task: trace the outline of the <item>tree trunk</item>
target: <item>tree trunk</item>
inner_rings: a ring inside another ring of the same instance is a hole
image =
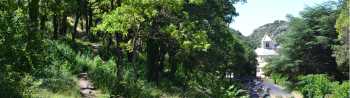
[[[63,15],[61,21],[61,25],[59,26],[60,28],[60,34],[64,36],[66,35],[67,29],[67,15]]]
[[[72,34],[72,40],[75,45],[75,40],[77,32],[77,28],[80,16],[79,11],[75,17],[75,20],[73,30],[74,30]]]
[[[53,38],[56,39],[58,38],[58,32],[59,34],[58,29],[58,19],[57,14],[54,14],[52,23],[53,23],[54,32],[53,30],[54,33]]]
[[[113,42],[113,38],[112,34],[108,33],[107,36],[108,41],[107,44],[108,49],[111,49],[111,46]]]
[[[132,64],[133,69],[134,73],[134,74],[136,77],[137,80],[138,76],[138,75],[136,63],[136,59],[138,55],[139,47],[139,38],[138,34],[139,34],[138,32],[134,32],[134,34],[130,37],[132,37],[133,49],[133,50],[130,55],[129,57]]]
[[[138,75],[136,63],[136,57],[137,59],[139,49],[138,44],[138,38],[135,38],[134,41],[134,46],[133,44],[134,48],[134,51],[133,49],[132,55],[133,59],[132,57],[132,62],[134,70],[134,71],[136,78],[137,79],[139,75]]]
[[[47,21],[47,17],[44,15],[40,15],[40,30],[42,31],[46,31],[46,27],[45,22]]]
[[[117,73],[116,77],[117,75],[117,80],[119,81],[123,80],[123,68],[122,64],[123,54],[122,48],[119,47],[119,45],[122,40],[122,35],[121,35],[117,33],[116,35],[115,33],[116,47],[116,54],[117,58],[116,63],[117,70],[116,75]]]
[[[171,66],[170,74],[172,77],[176,77],[175,76],[177,69],[175,58],[175,53],[171,51],[169,54],[169,62]]]
[[[91,42],[92,38],[92,34],[90,34],[89,30],[90,32],[90,24],[89,23],[90,19],[88,18],[92,18],[88,16],[90,16],[89,13],[89,1],[87,0],[83,0],[83,5],[85,20],[85,32],[88,37],[88,38]]]
[[[38,34],[37,35],[38,31],[38,26],[39,20],[38,22],[39,8],[39,0],[31,0],[31,2],[29,2],[29,22],[30,20],[29,25],[29,32],[27,32],[32,34],[28,34],[28,42],[31,43],[36,36],[37,38]]]
[[[114,5],[115,0],[111,0],[111,10],[110,8],[111,12],[115,7],[115,3]]]
[[[88,26],[87,31],[91,33],[89,34],[92,36],[90,36],[92,40],[92,41],[96,41],[96,39],[93,33],[91,32],[90,31],[90,30],[93,25],[92,23],[93,19],[91,18],[93,18],[93,14],[91,6],[89,4],[88,9],[88,23],[87,21]]]
[[[147,68],[146,73],[147,71],[146,77],[147,77],[149,81],[153,81],[158,82],[159,80],[160,72],[159,74],[160,66],[160,58],[159,53],[160,53],[159,49],[159,45],[156,39],[154,39],[150,38],[149,40],[148,38],[147,45],[147,57],[148,61]]]
[[[163,74],[164,66],[165,54],[167,50],[166,45],[163,41],[158,41],[160,42],[159,49],[159,59],[158,63],[159,61],[158,74],[158,78],[161,78]]]

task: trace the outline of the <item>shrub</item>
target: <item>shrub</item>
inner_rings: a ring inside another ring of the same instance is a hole
[[[94,62],[89,64],[91,64],[89,67],[89,71],[88,71],[90,79],[92,80],[95,86],[99,88],[103,91],[106,92],[110,92],[112,88],[110,87],[114,84],[115,84],[116,75],[115,71],[116,73],[115,67],[116,69],[116,65],[113,59],[111,59],[105,62],[101,58],[97,57],[96,57],[92,59],[94,60],[90,60],[90,61]]]
[[[242,97],[240,98],[244,97],[248,97],[244,95],[248,94],[247,93],[247,91],[245,90],[243,90],[233,85],[232,85],[226,90],[225,97],[226,98],[227,98]]]
[[[299,77],[299,83],[297,83],[297,90],[301,91],[301,92],[305,98],[323,98],[325,95],[330,94],[331,94],[334,88],[338,83],[337,82],[333,82],[330,80],[329,80],[327,76],[323,74],[318,74],[314,75],[310,75],[304,76]]]
[[[343,82],[342,84],[335,86],[334,85],[335,88],[332,95],[333,98],[350,98],[350,94],[349,96],[350,90],[350,81],[345,81],[347,82]]]
[[[65,43],[57,41],[45,40],[46,44],[47,42],[46,48],[43,52],[47,53],[43,56],[45,63],[37,67],[36,66],[32,73],[27,76],[32,78],[23,78],[24,80],[22,81],[28,81],[30,85],[27,85],[29,91],[30,90],[35,90],[37,91],[30,96],[36,95],[34,94],[43,90],[44,90],[53,94],[54,93],[63,93],[73,95],[78,95],[79,93],[78,87],[76,87],[76,77],[71,73],[70,68],[73,64],[72,65],[73,58],[76,54],[72,49],[70,46]]]
[[[17,72],[13,71],[5,70],[2,69],[0,72],[0,96],[6,98],[10,98],[15,97],[15,98],[23,96],[23,90],[27,88],[23,87],[23,83],[27,84],[29,82],[22,81],[21,77],[22,78],[23,78],[21,74]]]
[[[272,73],[270,76],[274,83],[275,83],[284,87],[290,88],[290,87],[292,84],[290,81],[289,82],[287,77],[277,73]]]

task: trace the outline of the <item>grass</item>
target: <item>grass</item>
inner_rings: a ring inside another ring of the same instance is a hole
[[[40,90],[41,91],[34,93],[36,94],[31,94],[23,98],[79,98],[80,96],[80,94],[78,93],[67,92],[55,93],[49,91],[44,89]]]

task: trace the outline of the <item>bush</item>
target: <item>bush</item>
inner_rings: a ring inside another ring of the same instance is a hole
[[[289,80],[288,82],[288,78],[285,76],[281,76],[283,75],[276,73],[272,73],[270,76],[274,83],[275,83],[284,87],[290,88],[292,84]]]
[[[26,84],[30,82],[21,81],[23,77],[22,74],[14,71],[5,70],[1,70],[0,73],[0,96],[2,97],[9,98],[13,98],[11,97],[17,98],[23,96],[23,95],[22,91],[26,89],[23,84]]]
[[[243,98],[248,97],[246,96],[247,92],[246,90],[243,90],[233,85],[231,85],[226,91],[225,95],[224,93],[225,97],[225,98],[229,98],[240,97],[242,97],[240,98],[245,97]]]
[[[335,89],[334,89],[332,97],[335,98],[350,98],[350,94],[349,96],[350,90],[350,81],[345,81],[347,82],[343,82],[342,84],[335,86]]]
[[[95,86],[101,89],[102,91],[107,92],[111,92],[112,90],[111,86],[114,84],[116,84],[115,80],[116,78],[116,69],[115,71],[116,65],[113,59],[111,59],[105,62],[101,58],[97,57],[96,57],[92,59],[94,60],[90,60],[90,61],[94,62],[89,64],[92,64],[88,67],[89,69],[88,71],[90,79],[91,79]]]
[[[311,75],[303,76],[299,77],[299,83],[297,83],[297,90],[301,91],[301,92],[305,98],[323,98],[325,95],[330,94],[331,94],[334,89],[334,87],[336,87],[338,83],[336,82],[332,82],[332,81],[328,79],[327,75],[321,74],[317,74],[315,75]]]
[[[42,84],[39,86],[42,88],[48,89],[51,92],[56,93],[58,92],[69,93],[73,94],[78,92],[79,90],[77,86],[76,85],[77,79],[76,81],[76,76],[71,73],[67,67],[64,66],[70,66],[66,63],[61,65],[61,68],[54,68],[50,69],[51,71],[46,74],[50,74],[50,76],[46,78],[41,79],[39,80]]]
[[[211,73],[207,72],[200,71],[196,72],[193,73],[197,73],[187,77],[191,77],[190,79],[185,82],[187,82],[186,85],[188,85],[188,89],[187,89],[183,92],[186,92],[184,97],[203,98],[212,98],[210,97],[219,98],[236,98],[247,97],[247,91],[243,90],[242,88],[242,84],[241,84],[237,81],[230,81],[230,80],[226,78],[222,78],[218,77],[218,74]]]
[[[52,41],[48,40],[46,41],[48,44],[47,49],[46,49],[48,53],[47,58],[48,63],[47,63],[46,67],[42,68],[34,78],[41,83],[40,87],[46,89],[55,93],[58,92],[68,92],[66,91],[72,92],[76,92],[79,90],[76,88],[72,89],[72,87],[75,87],[76,83],[77,82],[73,79],[77,78],[71,73],[70,68],[73,64],[71,63],[73,58],[76,54],[70,46],[65,43],[56,41]]]

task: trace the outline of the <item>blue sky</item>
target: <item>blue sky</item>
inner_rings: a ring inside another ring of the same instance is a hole
[[[239,16],[235,17],[233,22],[230,25],[230,27],[240,31],[242,34],[246,36],[252,33],[254,29],[258,28],[258,27],[268,23],[272,23],[275,20],[286,20],[286,14],[290,14],[294,16],[299,16],[299,12],[303,10],[305,7],[310,6],[314,6],[318,4],[320,4],[326,1],[331,1],[329,0],[247,0],[247,3],[241,3],[235,4],[235,6],[239,14]]]

